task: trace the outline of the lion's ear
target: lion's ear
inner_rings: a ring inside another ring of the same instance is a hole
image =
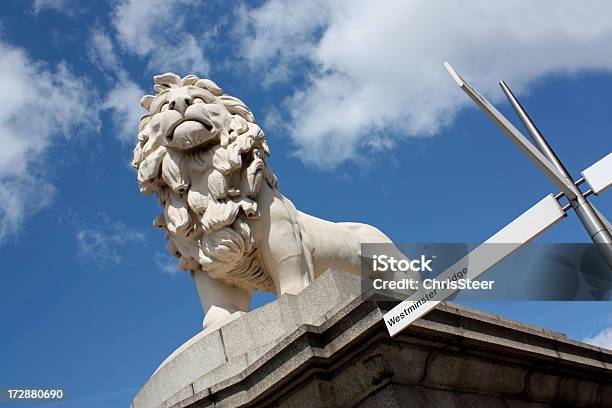
[[[143,108],[147,110],[149,110],[152,103],[155,97],[152,95],[146,95],[141,98],[140,103]]]
[[[254,117],[251,111],[244,102],[239,99],[232,96],[226,95],[222,95],[219,99],[227,109],[230,113],[239,115],[245,119],[246,121],[254,123],[255,121]]]
[[[162,85],[168,87],[170,87],[170,85],[180,86],[182,82],[180,77],[174,73],[170,72],[154,76],[154,84]]]
[[[215,96],[219,96],[223,95],[223,90],[212,81],[208,79],[199,79],[195,84],[195,86],[202,88],[207,90]]]
[[[183,78],[182,79],[182,84],[185,86],[190,85],[194,85],[199,79],[197,76],[193,75],[188,75]]]

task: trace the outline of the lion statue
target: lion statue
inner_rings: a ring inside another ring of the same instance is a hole
[[[170,254],[178,258],[180,270],[189,270],[195,280],[205,315],[203,325],[205,329],[217,328],[248,310],[253,291],[269,291],[278,295],[297,294],[329,268],[360,275],[361,265],[361,243],[391,243],[390,239],[377,229],[366,224],[329,222],[300,212],[279,190],[277,178],[265,161],[270,152],[264,134],[247,105],[239,99],[226,94],[214,82],[191,75],[182,78],[171,72],[154,77],[154,95],[146,95],[141,100],[141,106],[149,112],[141,120],[132,164],[137,170],[138,186],[144,195],[155,193],[163,211],[154,221],[155,226],[165,231]]]

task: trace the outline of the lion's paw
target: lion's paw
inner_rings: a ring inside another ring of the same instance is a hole
[[[212,306],[207,312],[203,321],[203,327],[205,332],[209,332],[214,331],[218,329],[232,321],[246,314],[246,312],[241,311],[237,311],[233,313],[221,308],[214,306]]]

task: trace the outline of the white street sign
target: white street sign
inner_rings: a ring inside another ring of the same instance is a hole
[[[487,100],[473,88],[453,69],[451,65],[446,62],[444,64],[446,68],[457,83],[467,94],[491,119],[545,174],[548,177],[558,186],[568,199],[575,199],[576,195],[573,191],[568,181],[540,151],[515,127]]]
[[[609,154],[582,172],[582,175],[588,183],[591,188],[596,195],[604,191],[612,185],[612,153]]]
[[[561,220],[566,215],[553,195],[549,195],[532,207],[437,277],[440,282],[450,279],[459,272],[467,270],[463,278],[474,280],[495,266],[524,245]],[[384,321],[391,336],[395,335],[438,305],[442,301],[455,293],[459,289],[449,289],[425,290],[421,288],[416,292],[384,315]]]

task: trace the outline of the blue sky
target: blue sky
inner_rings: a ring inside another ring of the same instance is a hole
[[[558,191],[481,112],[475,109],[441,66],[446,59],[514,121],[513,114],[496,85],[503,78],[511,85],[574,176],[612,150],[612,4],[604,1],[558,3],[546,0],[526,8],[526,0],[500,5],[478,0],[451,11],[453,2],[332,2],[271,0],[256,2],[134,1],[26,0],[4,3],[0,20],[0,102],[0,309],[0,386],[62,386],[70,398],[56,407],[92,407],[125,406],[161,361],[201,328],[201,311],[194,285],[165,252],[165,239],[150,224],[159,211],[154,199],[139,195],[134,172],[129,166],[140,110],[139,97],[152,91],[152,75],[168,71],[210,77],[227,92],[247,102],[266,133],[272,152],[270,163],[280,180],[281,189],[301,210],[331,220],[361,221],[377,226],[397,242],[481,242],[547,194]],[[612,347],[612,303],[482,302],[472,306]],[[540,239],[547,242],[584,242],[588,239],[573,214]],[[612,218],[612,194],[594,198],[599,209]],[[273,299],[268,295],[256,295],[254,306]]]

